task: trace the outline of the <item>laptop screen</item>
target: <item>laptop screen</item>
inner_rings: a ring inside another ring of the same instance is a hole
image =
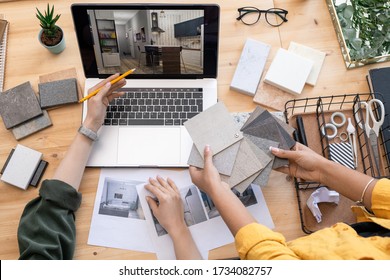
[[[100,4],[73,4],[72,13],[82,61],[85,74],[87,78],[103,78],[116,73],[123,73],[130,69],[137,69],[134,73],[126,78],[146,78],[150,79],[159,78],[216,78],[217,72],[219,24],[219,7],[215,5],[184,5],[154,4],[145,5],[135,4],[112,5]]]

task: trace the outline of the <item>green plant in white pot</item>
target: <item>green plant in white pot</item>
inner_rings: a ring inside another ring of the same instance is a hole
[[[37,11],[36,16],[39,19],[41,28],[42,28],[39,33],[38,38],[41,44],[50,51],[55,54],[61,53],[65,48],[65,42],[63,30],[58,26],[56,24],[61,15],[58,14],[54,17],[54,4],[50,10],[50,6],[47,3],[47,10],[44,11],[44,14],[42,13],[36,8]]]

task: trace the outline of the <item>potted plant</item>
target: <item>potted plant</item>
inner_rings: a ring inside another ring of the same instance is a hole
[[[61,53],[65,47],[65,41],[63,31],[60,27],[56,25],[57,22],[61,15],[58,14],[54,17],[54,4],[50,10],[50,6],[47,3],[47,9],[43,14],[36,8],[37,11],[36,16],[40,22],[41,29],[38,36],[39,42],[46,48],[50,51],[55,54]]]

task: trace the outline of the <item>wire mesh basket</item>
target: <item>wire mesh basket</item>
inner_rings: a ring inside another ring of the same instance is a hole
[[[389,126],[386,122],[382,125],[380,135],[378,138],[378,144],[380,152],[379,168],[375,167],[371,143],[364,129],[365,121],[365,108],[362,103],[367,103],[374,98],[374,94],[369,93],[367,94],[347,94],[343,95],[298,99],[291,100],[286,103],[284,112],[287,122],[293,127],[297,128],[296,119],[300,115],[305,122],[305,131],[310,131],[307,134],[307,145],[312,149],[326,158],[331,159],[331,144],[337,142],[350,141],[340,136],[344,131],[340,133],[334,138],[329,137],[330,133],[326,126],[331,116],[336,112],[340,112],[351,120],[356,130],[356,144],[357,148],[356,163],[354,169],[367,175],[379,178],[389,176],[389,163],[390,151],[386,151],[386,146],[382,136],[383,130],[389,130]],[[322,185],[318,182],[312,182],[304,181],[298,178],[294,178],[297,195],[301,221],[302,230],[306,233],[310,233],[338,222],[353,223],[355,219],[349,207],[356,203],[341,195],[339,205],[334,205],[326,203],[319,205],[321,212],[324,213],[322,222],[318,224],[306,205],[306,201],[314,190]],[[373,109],[374,114],[379,115],[380,109],[376,105]],[[336,130],[346,130],[346,123],[341,127]]]

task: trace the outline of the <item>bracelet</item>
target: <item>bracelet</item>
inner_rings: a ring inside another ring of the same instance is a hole
[[[364,189],[363,190],[361,197],[362,198],[358,201],[356,201],[357,204],[364,205],[363,200],[364,200],[364,196],[366,192],[366,191],[370,185],[375,179],[376,178],[372,178],[366,185]]]
[[[78,132],[85,136],[89,139],[93,141],[95,141],[99,138],[98,137],[97,133],[86,127],[82,125],[79,129]]]

